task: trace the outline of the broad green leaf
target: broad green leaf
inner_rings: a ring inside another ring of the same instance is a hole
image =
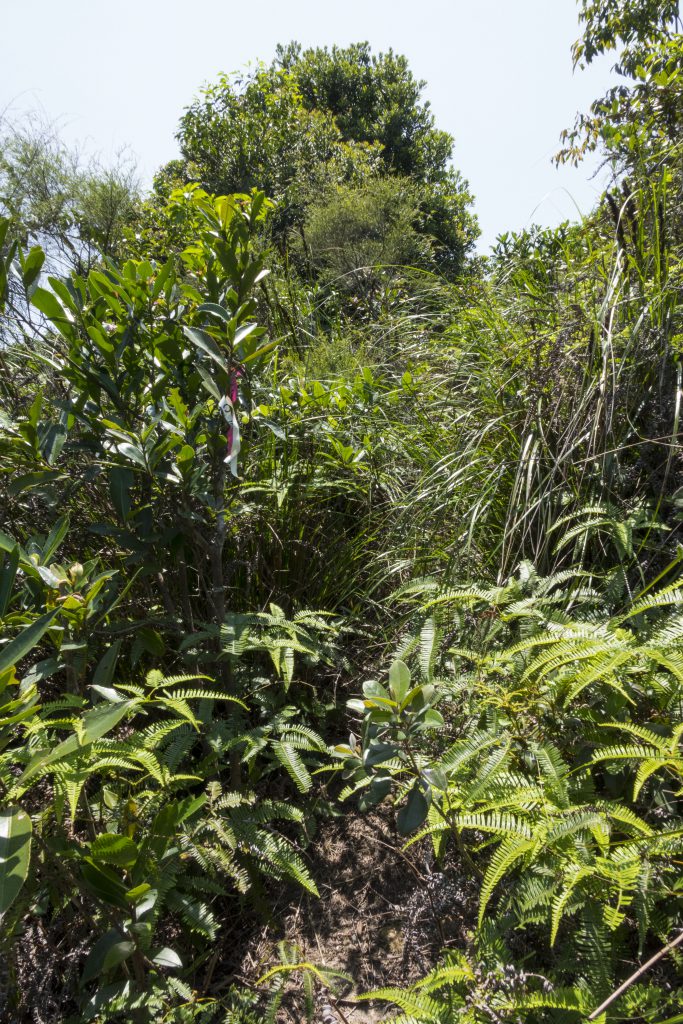
[[[45,260],[45,254],[42,249],[38,247],[34,247],[29,252],[21,261],[21,267],[24,286],[28,292],[38,278]]]
[[[423,777],[428,783],[432,787],[443,792],[447,790],[448,786],[448,780],[444,771],[439,768],[433,768],[429,769],[425,769],[422,773]]]
[[[0,917],[5,913],[20,891],[28,875],[30,859],[32,828],[31,819],[21,807],[6,807],[0,811]]]
[[[364,762],[366,767],[372,767],[396,756],[398,752],[398,748],[392,743],[374,742],[367,750],[364,757]]]
[[[64,473],[60,470],[39,470],[16,476],[12,479],[8,487],[11,494],[18,495],[25,491],[48,484],[67,479]]]
[[[105,953],[102,965],[102,970],[105,974],[122,964],[130,956],[135,952],[135,943],[128,939],[124,939],[110,947]]]
[[[153,957],[152,962],[157,966],[167,968],[182,968],[183,964],[177,953],[169,947],[164,947],[157,952]]]
[[[150,893],[154,892],[149,883],[142,883],[129,890],[126,895],[126,899],[134,906],[138,907],[143,899]]]
[[[41,455],[50,466],[54,465],[60,455],[68,436],[68,430],[66,424],[61,423],[51,423],[45,429],[40,432],[39,439]]]
[[[116,639],[110,646],[103,655],[94,671],[93,678],[93,684],[102,687],[109,687],[112,683],[117,662],[122,642],[121,639]]]
[[[70,524],[69,516],[64,516],[56,521],[47,538],[41,554],[41,560],[44,564],[48,564],[50,560],[58,549],[68,532]]]
[[[121,466],[112,466],[109,470],[109,491],[113,506],[121,520],[125,522],[129,515],[131,506],[130,493],[134,480],[133,472],[129,468]]]
[[[426,729],[436,729],[441,728],[445,725],[443,717],[439,711],[429,708],[425,713],[422,719],[422,726]]]
[[[152,289],[152,298],[153,300],[157,299],[167,282],[171,279],[171,284],[174,273],[174,268],[175,270],[174,260],[171,259],[162,267],[157,276]]]
[[[406,802],[399,812],[397,818],[397,823],[399,831],[402,835],[406,835],[420,827],[424,822],[427,816],[429,808],[428,802],[418,784],[416,783],[410,791]]]
[[[51,287],[66,308],[70,310],[74,315],[78,314],[83,304],[83,296],[72,281],[63,281],[51,275],[48,279]]]
[[[279,339],[274,339],[267,342],[259,348],[252,351],[241,360],[246,365],[247,365],[263,357],[276,348],[280,343]]]
[[[95,897],[112,906],[128,911],[129,905],[126,899],[127,893],[126,888],[114,872],[108,867],[97,864],[89,858],[85,858],[82,863],[81,868],[83,879],[87,887]]]
[[[31,625],[24,628],[20,634],[6,645],[0,648],[0,672],[11,666],[16,666],[22,658],[32,650],[39,642],[52,623],[59,610],[55,609],[37,618]]]
[[[31,298],[31,304],[51,320],[65,320],[66,316],[65,312],[61,304],[55,295],[51,292],[39,286],[35,291]]]
[[[231,322],[233,318],[231,313],[222,306],[218,304],[210,302],[206,302],[197,307],[198,312],[207,312],[214,316],[215,316],[227,323]]]
[[[7,552],[11,552],[15,547],[17,543],[14,539],[5,533],[0,530],[0,550]]]
[[[116,944],[122,940],[120,932],[115,929],[111,929],[95,943],[86,961],[80,980],[81,985],[85,985],[89,981],[93,980],[102,974],[104,961],[107,952]]]
[[[236,332],[233,340],[233,344],[235,348],[240,345],[256,331],[258,330],[261,336],[264,332],[263,327],[260,330],[257,323],[248,323],[239,328]]]
[[[195,449],[185,443],[176,456],[176,462],[184,473],[190,468],[195,456]]]
[[[392,784],[391,778],[387,777],[378,777],[373,779],[370,785],[362,794],[359,799],[359,807],[362,812],[365,812],[378,804],[391,792]]]
[[[144,454],[140,447],[129,442],[123,442],[116,445],[117,452],[125,458],[135,463],[143,468],[147,468],[147,466]]]
[[[389,685],[392,696],[397,703],[401,704],[410,688],[411,674],[407,665],[402,660],[395,660],[391,666],[389,674]]]
[[[218,402],[220,402],[222,397],[221,392],[209,373],[206,367],[198,363],[197,368],[202,380],[202,383],[206,391]]]
[[[6,559],[0,554],[0,619],[3,618],[7,610],[18,568],[20,554],[18,545],[16,545]]]
[[[229,370],[228,363],[214,339],[207,332],[197,328],[191,328],[186,326],[183,329],[185,335],[198,349],[206,354],[217,365],[227,373]]]
[[[389,699],[389,693],[382,685],[382,684],[375,680],[366,680],[363,684],[362,688],[364,696],[367,698],[378,698],[390,707],[392,703]]]
[[[42,565],[36,567],[38,575],[47,586],[52,589],[57,589],[60,584],[64,582],[64,578],[58,575],[47,567]]]
[[[31,760],[19,780],[19,785],[23,785],[40,769],[68,757],[103,736],[113,728],[137,706],[138,700],[129,700],[121,702],[101,705],[87,712],[81,720],[81,735],[73,734],[64,740],[51,750],[38,753]]]

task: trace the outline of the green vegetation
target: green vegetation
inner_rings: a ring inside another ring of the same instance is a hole
[[[438,129],[404,58],[360,45],[330,51],[280,47],[272,64],[207,88],[180,120],[181,159],[161,169],[149,196],[139,194],[129,169],[86,166],[36,126],[4,129],[0,171],[0,1020],[24,1022],[390,1022],[446,1024],[673,1024],[683,1020],[683,805],[683,466],[681,449],[683,232],[681,157],[683,46],[676,5],[637,0],[582,0],[577,64],[616,48],[624,81],[564,134],[561,161],[598,148],[614,172],[608,191],[585,222],[501,235],[489,258],[473,256],[477,230],[467,186],[449,164],[452,140]]]

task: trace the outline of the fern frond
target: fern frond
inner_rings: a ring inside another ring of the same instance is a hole
[[[655,609],[683,604],[683,590],[681,590],[681,579],[648,596],[634,603],[627,612],[611,620],[611,625],[616,626],[636,616]]]
[[[546,840],[548,844],[555,843],[559,840],[578,833],[593,829],[595,827],[605,827],[606,823],[603,815],[595,811],[585,809],[572,809],[561,821],[548,830]]]
[[[523,993],[514,997],[514,1002],[510,1002],[510,1010],[538,1009],[542,1008],[566,1010],[572,1010],[588,1013],[593,1005],[584,992],[576,987],[568,987],[564,988],[556,988],[549,992]]]
[[[463,795],[463,800],[466,805],[470,805],[484,794],[491,783],[502,770],[509,757],[510,751],[509,743],[504,742],[498,750],[492,751],[487,758],[472,784]]]
[[[504,839],[493,855],[484,877],[480,894],[479,925],[481,926],[487,906],[499,881],[506,875],[516,862],[527,856],[535,847],[535,840],[522,837],[515,836]]]
[[[482,832],[489,832],[499,836],[520,836],[526,838],[531,838],[531,829],[527,822],[511,814],[489,812],[487,813],[466,813],[457,815],[455,821],[460,828],[470,828]]]
[[[441,1004],[424,994],[411,990],[405,990],[387,987],[361,994],[356,998],[360,1001],[379,1001],[393,1003],[412,1019],[429,1024],[443,1024],[443,1016]]]
[[[176,701],[186,701],[192,699],[220,700],[237,704],[245,710],[248,710],[247,705],[241,700],[233,696],[221,691],[204,689],[188,689],[173,692],[175,693],[166,695]]]
[[[637,771],[633,791],[633,799],[636,800],[642,788],[649,777],[663,768],[669,768],[678,776],[679,780],[683,779],[683,758],[672,758],[659,757],[655,758],[650,758],[642,762]]]
[[[596,763],[621,759],[632,760],[650,756],[657,756],[660,751],[656,748],[633,744],[616,744],[595,751],[592,756],[592,762]]]
[[[285,769],[294,783],[301,793],[306,793],[311,789],[312,780],[309,772],[295,747],[290,743],[275,740],[272,745],[272,749],[279,762]]]
[[[551,948],[555,943],[558,931],[564,912],[573,894],[576,887],[584,878],[592,875],[592,870],[580,864],[572,864],[566,869],[563,884],[552,901],[550,942]]]
[[[323,754],[327,754],[329,748],[320,735],[312,729],[306,726],[297,724],[288,726],[281,734],[280,739],[300,749],[319,752]]]

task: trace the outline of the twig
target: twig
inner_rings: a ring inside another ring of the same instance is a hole
[[[331,996],[328,992],[328,1004],[331,1008],[338,1016],[343,1023],[344,1024],[350,1024],[348,1017],[346,1016],[338,1005],[338,1000]]]
[[[404,861],[407,866],[419,882],[423,882],[425,878],[415,866],[403,852],[395,846],[387,843],[375,835],[371,835],[370,839],[380,845],[389,850]]]
[[[216,966],[219,958],[220,948],[218,948],[211,957],[208,964],[203,983],[203,990],[206,991],[211,983]]]
[[[588,1016],[587,1020],[591,1021],[595,1019],[606,1009],[652,966],[672,950],[683,942],[683,929],[679,935],[664,947],[639,968],[621,985],[599,1006]]]

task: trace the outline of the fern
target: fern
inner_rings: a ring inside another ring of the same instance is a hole
[[[429,1024],[443,1024],[443,1008],[440,1003],[429,996],[414,990],[404,990],[397,988],[385,987],[358,996],[358,1001],[377,1001],[394,1003],[411,1019]]]
[[[511,814],[491,812],[481,813],[459,814],[455,816],[454,820],[458,827],[471,829],[481,832],[490,832],[499,837],[512,836],[527,838],[531,838],[531,829],[527,822]]]
[[[272,749],[279,762],[285,769],[300,792],[305,793],[311,789],[312,780],[309,772],[295,747],[292,743],[278,740],[272,744]]]
[[[480,894],[479,925],[481,926],[486,909],[492,897],[495,888],[501,880],[517,862],[523,858],[528,858],[530,854],[535,848],[534,840],[522,836],[514,835],[504,839],[499,846],[493,856],[484,877]]]

